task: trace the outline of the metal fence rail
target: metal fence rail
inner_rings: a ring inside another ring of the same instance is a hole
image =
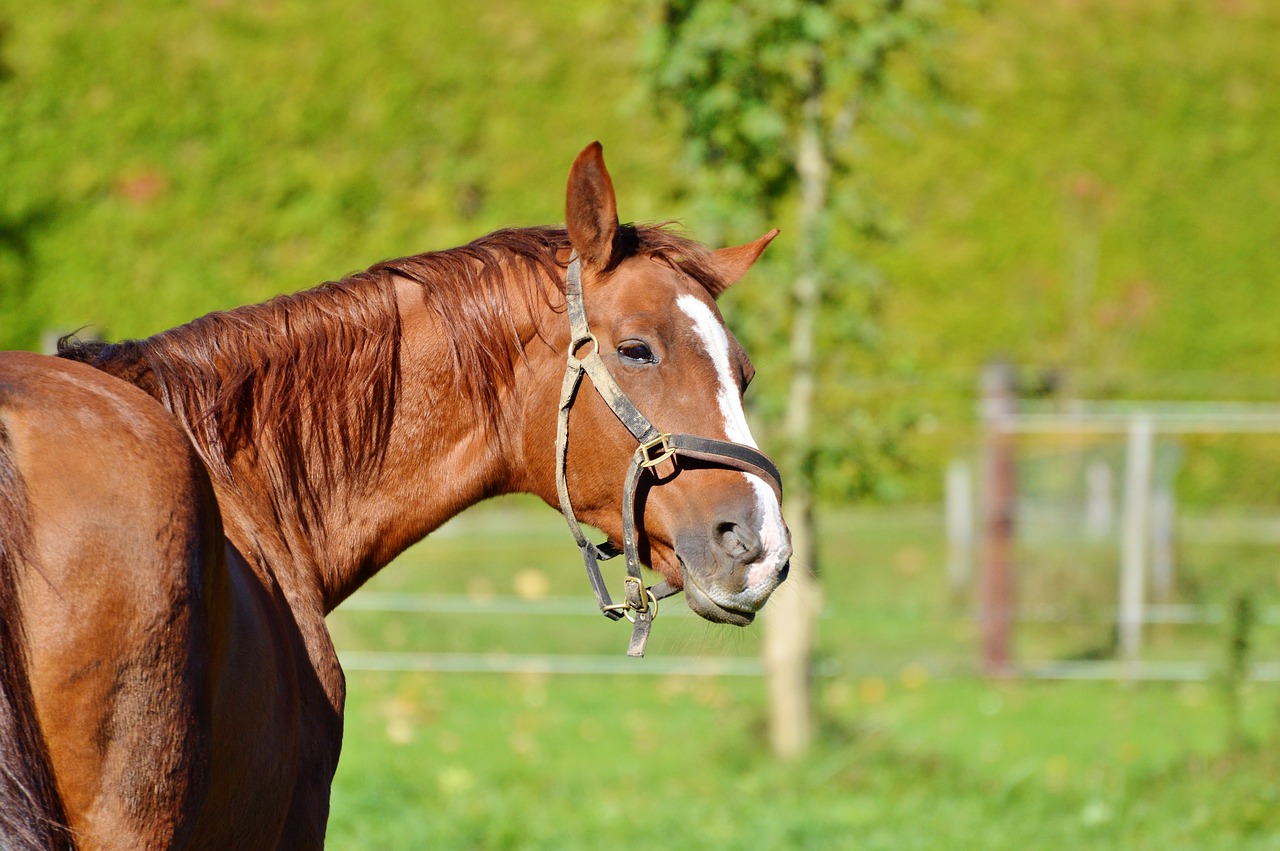
[[[379,611],[489,615],[588,616],[601,617],[600,609],[585,596],[546,597],[534,599],[506,596],[481,596],[395,592],[361,591],[342,603],[338,611]],[[662,617],[687,617],[693,613],[686,608],[672,605],[662,607]]]
[[[613,655],[395,652],[339,651],[339,660],[347,671],[428,671],[435,672],[582,675],[711,676],[762,676],[763,669],[758,659],[729,657],[655,657],[639,662],[620,653]]]
[[[349,671],[471,673],[573,675],[714,676],[755,677],[764,675],[762,663],[755,657],[713,656],[655,656],[638,663],[619,654],[575,654],[484,652],[375,651],[339,649],[342,666]],[[532,600],[509,597],[474,598],[466,595],[363,591],[342,604],[341,611],[453,614],[467,615],[600,616],[591,603],[578,597],[554,597]],[[1072,680],[1207,681],[1220,675],[1219,665],[1198,661],[1092,660],[1028,660],[1017,663],[1015,674],[1033,679]],[[1146,623],[1211,624],[1224,623],[1229,615],[1224,605],[1153,605],[1145,610]],[[900,670],[871,662],[852,663],[828,658],[815,665],[816,676],[892,676]],[[1018,607],[1018,622],[1055,623],[1081,621],[1081,615],[1050,606]],[[913,660],[933,678],[972,676],[976,671],[953,660]],[[1261,661],[1250,664],[1247,678],[1259,682],[1280,682],[1280,661]],[[1259,611],[1258,625],[1280,625],[1280,607],[1268,606]],[[1107,607],[1084,619],[1090,622],[1116,621],[1115,610]],[[897,617],[924,618],[925,612],[914,609],[896,612]],[[689,610],[672,607],[672,616],[693,617]],[[829,608],[822,617],[833,616]]]

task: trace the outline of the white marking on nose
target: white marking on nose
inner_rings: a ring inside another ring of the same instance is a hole
[[[717,404],[723,418],[726,439],[758,449],[751,433],[741,401],[741,395],[731,373],[729,341],[726,330],[710,308],[704,302],[692,295],[681,295],[676,304],[693,322],[693,329],[711,358],[718,377]],[[758,476],[743,473],[755,492],[760,523],[761,558],[752,565],[747,577],[747,589],[774,582],[783,565],[783,555],[787,547],[786,533],[778,501],[772,490]]]

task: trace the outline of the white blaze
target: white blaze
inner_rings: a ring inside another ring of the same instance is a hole
[[[718,377],[717,404],[724,420],[726,439],[758,449],[749,427],[737,385],[732,376],[728,336],[722,324],[704,302],[691,295],[681,295],[676,304],[693,322],[693,328],[713,362]],[[772,581],[782,566],[781,560],[787,545],[785,529],[778,501],[772,489],[757,476],[743,473],[756,495],[762,551],[761,558],[751,566],[747,579],[747,587],[751,588]]]

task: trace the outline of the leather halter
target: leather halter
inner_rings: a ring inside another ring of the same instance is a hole
[[[650,587],[644,587],[638,553],[635,511],[635,498],[641,475],[667,460],[684,456],[719,466],[736,469],[762,478],[782,501],[781,476],[775,464],[759,450],[746,445],[716,439],[660,432],[631,402],[613,378],[599,352],[599,343],[588,326],[583,300],[580,259],[575,251],[567,268],[566,297],[571,334],[559,408],[556,459],[557,489],[562,512],[581,551],[587,575],[603,615],[614,621],[625,617],[634,624],[627,655],[643,657],[658,601],[681,591],[665,581]],[[623,488],[622,515],[626,577],[623,603],[613,603],[598,564],[619,554],[617,548],[607,541],[597,546],[587,539],[573,511],[566,476],[569,429],[569,415],[584,373],[589,376],[598,393],[639,444],[630,462]],[[576,352],[590,342],[591,350],[580,358]]]

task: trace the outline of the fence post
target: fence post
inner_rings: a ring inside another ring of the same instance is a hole
[[[974,544],[973,493],[972,473],[969,463],[958,458],[951,461],[947,468],[945,483],[945,514],[948,544],[948,558],[947,575],[949,590],[955,600],[971,580]]]
[[[1014,368],[1008,363],[991,363],[984,369],[981,380],[982,412],[984,427],[983,489],[983,548],[979,582],[979,611],[983,671],[987,676],[1002,677],[1012,674],[1011,637],[1014,608],[1013,543],[1016,476],[1012,427],[1016,409]]]
[[[1127,438],[1118,622],[1118,643],[1120,656],[1126,667],[1126,679],[1135,678],[1141,655],[1142,628],[1145,617],[1145,568],[1149,523],[1149,511],[1154,435],[1153,423],[1149,415],[1139,415],[1130,420]]]

